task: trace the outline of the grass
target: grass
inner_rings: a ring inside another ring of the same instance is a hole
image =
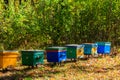
[[[87,60],[80,60],[76,62],[68,62],[64,63],[60,66],[56,65],[57,66],[52,66],[47,63],[46,60],[44,65],[39,65],[39,67],[38,68],[30,69],[24,66],[21,66],[19,65],[12,70],[10,70],[5,73],[0,72],[0,78],[1,76],[0,80],[2,79],[3,80],[14,80],[12,79],[17,80],[118,80],[120,79],[119,74],[120,76],[120,55],[118,55],[114,57],[109,56],[102,58],[91,58]]]

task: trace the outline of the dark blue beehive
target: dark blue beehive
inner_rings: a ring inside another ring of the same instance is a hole
[[[109,42],[96,42],[98,46],[97,51],[98,54],[109,54],[111,49],[111,43]]]
[[[47,48],[46,49],[47,57],[47,61],[50,62],[59,62],[67,60],[66,59],[66,47],[49,47]]]

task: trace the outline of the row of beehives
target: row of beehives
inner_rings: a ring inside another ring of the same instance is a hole
[[[110,42],[97,42],[95,43],[86,43],[78,45],[79,44],[69,44],[64,47],[47,47],[45,51],[43,50],[21,50],[20,53],[21,53],[22,65],[33,66],[40,64],[43,64],[44,62],[44,53],[46,53],[47,57],[47,61],[50,62],[54,62],[52,63],[66,61],[68,59],[76,59],[84,55],[90,55],[105,54],[110,54],[110,50],[111,44]],[[17,61],[17,58],[19,54],[18,51],[1,51],[0,54],[0,68],[4,69],[8,67],[9,66],[15,66]]]

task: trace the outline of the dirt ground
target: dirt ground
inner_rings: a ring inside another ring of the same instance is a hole
[[[100,58],[90,58],[87,60],[79,60],[76,62],[71,61],[67,61],[63,63],[60,65],[56,65],[54,66],[46,62],[42,65],[40,65],[36,68],[31,68],[27,66],[22,66],[20,62],[17,65],[17,66],[11,69],[8,69],[8,71],[4,72],[1,70],[0,71],[0,80],[120,80],[120,55],[116,55],[118,56],[108,56]]]

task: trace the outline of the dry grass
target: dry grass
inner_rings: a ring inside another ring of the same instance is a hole
[[[38,68],[30,69],[24,66],[17,65],[19,66],[17,67],[13,70],[8,71],[5,73],[0,72],[0,76],[2,80],[120,80],[120,76],[119,78],[120,72],[120,56],[118,55],[114,57],[112,57],[108,56],[103,58],[92,58],[88,60],[80,60],[76,62],[68,62],[64,63],[60,66],[56,65],[57,66],[53,66],[49,65],[46,61],[45,64],[46,65],[39,65],[39,67]]]

